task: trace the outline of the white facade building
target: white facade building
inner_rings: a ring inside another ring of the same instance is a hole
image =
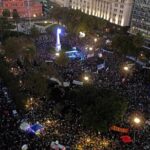
[[[58,4],[62,7],[70,7],[71,3],[71,0],[51,0],[49,1],[54,2]]]
[[[73,9],[78,9],[85,13],[102,18],[111,22],[118,25],[123,26],[129,26],[130,22],[131,14],[134,0],[53,0],[60,4],[61,2],[61,6],[67,7],[71,7]]]
[[[71,5],[72,8],[75,9],[79,9],[83,12],[87,13],[87,14],[99,17],[109,21],[115,24],[122,26],[129,26],[132,9],[134,0],[72,0]]]

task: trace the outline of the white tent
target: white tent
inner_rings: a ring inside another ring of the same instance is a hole
[[[20,126],[20,129],[24,131],[25,131],[31,126],[26,122],[22,122]]]
[[[26,144],[24,144],[21,148],[21,150],[27,150],[28,149],[28,145]]]

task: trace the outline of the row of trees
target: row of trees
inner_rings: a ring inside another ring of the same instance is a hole
[[[20,18],[18,13],[17,10],[14,9],[12,12],[12,14],[11,16],[10,10],[6,9],[4,9],[2,13],[2,16],[0,16],[0,31],[1,41],[3,41],[3,36],[8,32],[10,32],[10,29],[15,29],[13,28],[17,27],[17,32],[18,30],[18,25],[17,25],[19,21],[19,17]],[[12,15],[13,20],[10,20],[10,18]],[[12,21],[16,22],[15,23],[15,24],[14,26]]]
[[[73,117],[75,112],[78,114],[80,114],[81,120],[82,125],[88,129],[96,131],[104,131],[102,132],[108,131],[109,127],[115,124],[118,124],[123,118],[126,112],[128,104],[126,100],[121,96],[119,96],[117,92],[111,90],[98,88],[94,86],[90,85],[86,85],[86,86],[76,88],[68,90],[67,91],[65,98],[59,96],[61,92],[61,90],[57,88],[53,89],[52,92],[51,96],[56,100],[57,98],[57,105],[59,106],[57,109],[58,112],[63,114],[64,117],[69,121],[71,121],[75,119]],[[69,100],[75,106],[76,110],[72,111],[71,107],[68,103]],[[67,103],[64,102],[64,99],[68,99]]]
[[[114,50],[115,51],[121,54],[125,54],[125,55],[127,54],[137,56],[141,51],[141,49],[144,43],[144,39],[142,35],[139,32],[137,35],[131,36],[124,34],[118,34],[113,37],[112,42],[112,47]]]
[[[60,22],[65,25],[69,31],[69,32],[73,33],[77,33],[77,34],[81,31],[86,33],[87,34],[92,32],[96,30],[100,30],[102,31],[107,25],[107,21],[104,20],[96,17],[87,15],[88,14],[83,13],[79,10],[74,10],[61,7],[55,7],[49,12],[49,16],[52,20],[53,19],[59,23]]]
[[[2,48],[4,52],[2,57],[1,58],[1,62],[0,66],[1,68],[0,72],[0,76],[4,79],[7,84],[8,82],[8,87],[13,91],[13,88],[16,89],[16,92],[12,92],[17,102],[18,103],[23,104],[21,100],[27,100],[27,97],[32,96],[37,97],[41,97],[46,96],[44,97],[49,97],[50,90],[49,90],[48,86],[49,81],[49,77],[54,77],[59,78],[59,74],[57,72],[51,64],[46,64],[38,59],[37,53],[36,52],[36,48],[34,44],[33,40],[28,37],[10,37],[10,38],[6,40]],[[67,57],[64,57],[62,53],[60,57],[61,58],[57,58],[58,64],[63,62],[62,61]],[[18,96],[24,94],[24,98],[20,98],[23,96]],[[15,72],[16,70],[17,74],[13,73],[13,71]],[[17,95],[18,97],[15,96]]]

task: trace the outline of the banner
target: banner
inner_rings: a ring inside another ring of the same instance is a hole
[[[69,87],[70,86],[70,82],[63,82],[63,86],[65,87]]]
[[[78,80],[73,80],[73,84],[83,86],[83,82],[77,81]]]
[[[113,126],[109,128],[111,129],[109,130],[117,131],[115,132],[128,133],[129,131],[129,129],[127,128],[123,128],[115,126]]]
[[[90,53],[92,54],[88,54],[87,57],[88,58],[94,57],[94,53]]]
[[[97,70],[101,70],[101,69],[105,68],[105,62],[102,64],[97,65]]]

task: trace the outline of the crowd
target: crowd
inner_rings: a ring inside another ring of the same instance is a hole
[[[1,79],[0,84],[0,113],[1,117],[0,128],[1,133],[0,138],[1,143],[0,148],[2,150],[17,150],[21,149],[22,145],[27,144],[29,150],[49,150],[51,142],[58,140],[60,144],[66,146],[66,149],[77,150],[84,146],[84,150],[100,150],[107,147],[107,149],[112,150],[146,150],[150,149],[150,128],[149,124],[144,122],[148,122],[150,114],[150,85],[145,82],[144,77],[147,72],[140,67],[134,64],[131,69],[129,73],[122,69],[122,67],[126,62],[131,63],[125,57],[120,57],[116,54],[110,54],[99,50],[99,51],[95,53],[95,56],[88,59],[82,61],[78,60],[70,61],[67,66],[59,66],[54,63],[54,67],[57,69],[63,80],[72,83],[73,80],[81,80],[84,73],[90,75],[90,79],[95,86],[102,87],[110,89],[114,89],[121,95],[127,98],[129,102],[129,106],[127,112],[122,121],[121,120],[119,126],[129,128],[130,130],[129,135],[133,138],[136,133],[136,139],[133,143],[129,144],[123,144],[119,138],[120,134],[109,132],[104,134],[99,132],[98,133],[94,133],[91,131],[86,130],[86,128],[82,126],[80,118],[80,113],[77,108],[75,108],[74,104],[69,101],[64,99],[64,106],[58,105],[55,100],[48,100],[45,98],[41,98],[33,100],[33,102],[36,101],[37,107],[33,106],[24,112],[20,110],[16,110],[16,107],[12,99],[9,91]],[[45,134],[40,136],[32,136],[20,130],[19,125],[24,121],[33,124],[37,122],[43,125],[45,129]],[[52,56],[46,52],[47,48],[55,43],[55,39],[53,37],[49,43],[50,37],[43,35],[39,39],[35,41],[38,48],[43,59],[48,59]],[[135,113],[138,114],[139,112],[143,115],[144,123],[141,127],[137,128],[131,125],[129,118],[131,114]],[[102,53],[103,59],[106,63],[105,67],[97,72],[97,65],[101,62],[97,55],[98,53]],[[60,89],[59,97],[63,98],[65,94],[66,90],[62,87]],[[67,113],[60,111],[65,105]],[[95,141],[93,144],[87,138],[89,137]],[[102,142],[100,145],[97,144],[96,141]],[[77,87],[71,86],[72,89]],[[77,43],[77,40],[72,43]],[[101,141],[107,141],[106,143]],[[73,46],[75,45],[71,44]]]

